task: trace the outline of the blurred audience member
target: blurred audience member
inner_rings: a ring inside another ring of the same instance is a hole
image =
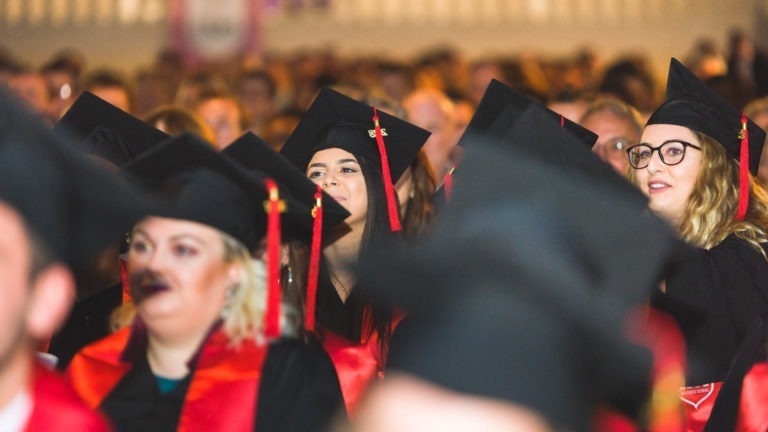
[[[763,98],[755,100],[748,104],[744,109],[744,114],[764,130],[768,130],[768,97],[763,97]],[[768,184],[768,145],[765,145],[761,154],[760,163],[758,170],[758,178],[764,186]]]
[[[91,73],[84,79],[83,90],[89,91],[126,112],[133,113],[133,108],[132,91],[126,79],[119,73],[115,71],[107,69],[102,69]]]
[[[178,106],[172,105],[165,105],[159,107],[152,111],[144,117],[144,121],[149,124],[171,136],[177,136],[186,132],[190,132],[195,134],[211,145],[214,145],[215,136],[211,129],[200,116],[193,112]]]
[[[429,89],[417,90],[406,97],[403,104],[410,122],[431,132],[431,135],[422,148],[437,179],[441,179],[454,163],[453,153],[457,143],[455,131],[456,127],[454,108],[453,103],[444,93]]]
[[[594,101],[595,97],[591,92],[584,91],[573,88],[569,88],[557,94],[546,104],[548,108],[554,111],[570,120],[577,122],[584,114],[588,106]]]
[[[634,107],[645,117],[657,107],[656,86],[653,77],[643,59],[633,58],[625,58],[614,63],[607,68],[598,91],[613,96]]]
[[[233,142],[247,130],[248,122],[244,109],[237,99],[232,94],[213,92],[200,95],[194,111],[199,115],[213,132],[214,138],[214,144],[217,149],[221,150]]]
[[[247,115],[248,129],[256,135],[263,135],[267,122],[276,113],[276,105],[275,101],[276,93],[276,84],[269,72],[263,69],[254,69],[243,72],[239,78],[237,95]]]
[[[22,69],[21,71],[11,76],[8,84],[10,89],[17,97],[20,100],[39,114],[46,119],[49,124],[52,123],[48,113],[50,99],[47,85],[43,75],[31,69]]]
[[[303,111],[291,108],[288,108],[281,111],[271,118],[266,125],[262,137],[275,151],[279,152],[282,148],[286,140],[290,136],[303,115]]]
[[[620,174],[625,174],[628,167],[628,160],[626,149],[633,145],[638,144],[643,124],[639,112],[627,104],[613,98],[606,98],[597,100],[588,106],[579,123],[580,124],[598,135],[598,139],[592,149],[600,158],[609,164]]]
[[[58,120],[73,102],[79,91],[78,87],[80,78],[84,63],[84,59],[80,53],[73,51],[64,51],[57,54],[40,69],[46,81],[50,99],[49,109],[50,116],[54,121]]]

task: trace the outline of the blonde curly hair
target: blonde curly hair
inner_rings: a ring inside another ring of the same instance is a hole
[[[709,250],[720,243],[728,236],[732,234],[746,241],[767,259],[762,245],[768,242],[768,194],[750,173],[749,176],[749,203],[747,213],[744,219],[740,221],[735,220],[739,196],[739,164],[726,153],[725,148],[712,138],[700,132],[691,131],[696,137],[702,152],[702,163],[693,189],[688,198],[683,216],[678,229],[681,239],[695,246]],[[630,169],[627,176],[633,184],[638,185],[634,169]]]
[[[237,264],[240,269],[240,282],[231,287],[222,314],[224,330],[234,345],[248,339],[261,341],[266,303],[266,287],[264,266],[254,260],[246,247],[239,241],[224,233],[220,233],[224,248],[224,262]],[[132,323],[136,316],[136,308],[132,302],[127,302],[113,312],[111,318],[111,327],[114,332]]]

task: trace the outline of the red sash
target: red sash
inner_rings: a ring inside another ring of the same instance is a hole
[[[78,396],[64,379],[41,365],[36,363],[34,367],[34,374],[32,392],[33,408],[25,429],[27,432],[50,431],[106,432],[111,430],[107,421],[100,415],[85,406]]]
[[[379,349],[378,338],[375,334],[365,342],[353,342],[319,326],[317,330],[321,335],[320,339],[324,348],[329,355],[335,367],[338,377],[348,414],[352,415],[353,411],[370,382],[384,372],[385,360]]]
[[[249,340],[242,342],[238,348],[230,346],[229,339],[222,330],[217,330],[208,337],[199,354],[199,359],[186,395],[177,430],[186,432],[199,431],[234,431],[253,430],[258,391],[262,368],[267,352],[267,347]],[[127,328],[85,348],[74,358],[68,369],[68,374],[77,391],[91,407],[97,407],[133,366],[120,360],[131,330]]]
[[[683,403],[685,413],[686,425],[686,432],[701,432],[704,428],[711,414],[713,406],[723,382],[716,382],[703,385],[690,387],[684,387],[680,389],[680,398]]]
[[[738,432],[765,432],[768,428],[768,362],[762,362],[754,365],[745,377],[743,383],[736,430]]]

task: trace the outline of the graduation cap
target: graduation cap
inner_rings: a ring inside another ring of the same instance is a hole
[[[321,90],[281,150],[281,154],[304,172],[312,156],[318,151],[330,148],[340,148],[358,157],[364,158],[380,166],[388,203],[390,222],[393,232],[401,229],[393,186],[415,158],[431,133],[402,120],[326,87]]]
[[[223,150],[224,153],[248,169],[260,170],[273,178],[292,195],[297,203],[288,206],[282,227],[288,231],[286,236],[305,240],[310,246],[310,256],[307,286],[307,310],[305,314],[305,327],[311,332],[314,328],[314,312],[322,237],[344,221],[349,215],[348,211],[332,198],[322,191],[321,187],[315,184],[301,171],[259,137],[248,132]]]
[[[146,201],[123,180],[72,150],[73,143],[63,137],[53,134],[42,123],[12,100],[6,93],[0,91],[0,201],[14,208],[50,250],[54,257],[76,268],[86,265],[110,244],[117,243],[134,222],[149,210]]]
[[[207,225],[226,233],[239,241],[249,250],[254,250],[260,239],[267,236],[268,270],[268,292],[266,326],[267,336],[272,337],[279,333],[279,316],[280,292],[278,278],[280,259],[280,213],[285,210],[286,202],[281,199],[276,183],[262,173],[247,170],[215,150],[195,135],[187,133],[170,139],[141,155],[123,167],[123,171],[152,193],[163,204],[154,216],[188,220]]]
[[[630,308],[643,302],[657,283],[676,239],[666,224],[638,206],[635,197],[594,178],[566,172],[521,152],[513,157],[499,146],[480,143],[467,149],[453,201],[424,244],[402,254],[383,253],[362,264],[361,283],[369,284],[381,299],[405,307],[410,313],[393,338],[387,368],[408,372],[457,391],[514,401],[538,410],[554,421],[584,431],[595,405],[624,387],[634,388],[646,383],[650,358],[622,338],[620,324]]]
[[[505,111],[497,120],[511,125],[499,141],[490,141],[488,145],[500,145],[516,154],[523,153],[545,164],[556,167],[565,174],[577,177],[584,176],[603,183],[607,187],[614,189],[628,199],[634,202],[635,210],[647,208],[647,198],[633,185],[586,147],[579,145],[580,139],[568,129],[560,127],[559,120],[553,119],[548,109],[538,105],[531,105],[520,114]],[[509,114],[515,117],[515,122],[508,122],[505,118]]]
[[[120,167],[140,154],[158,144],[170,136],[89,92],[85,91],[77,99],[53,129],[57,133],[65,133],[74,134],[78,144],[78,148],[84,153],[102,158]]]
[[[576,136],[583,145],[590,149],[597,140],[598,136],[594,133],[548,108],[527,96],[518,92],[497,80],[493,79],[489,84],[473,116],[459,141],[459,145],[465,146],[472,141],[471,137],[484,136],[490,138],[500,138],[506,133],[525,111],[529,106],[538,106],[553,119],[559,122],[560,126]]]
[[[757,175],[760,158],[766,135],[764,131],[737,109],[710,88],[677,60],[672,57],[669,69],[665,102],[649,117],[647,125],[658,124],[668,124],[682,126],[707,135],[722,145],[729,156],[740,161],[740,186],[739,205],[736,218],[740,220],[745,216],[748,205],[748,174]]]

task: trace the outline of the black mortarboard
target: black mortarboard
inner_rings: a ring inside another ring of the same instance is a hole
[[[289,190],[298,203],[288,206],[286,222],[291,237],[304,239],[310,247],[310,257],[308,265],[305,323],[305,327],[310,331],[314,330],[315,301],[322,241],[322,236],[341,223],[349,216],[348,212],[332,198],[326,194],[301,171],[257,136],[249,132],[224,149],[223,153],[231,157],[245,167],[263,171]]]
[[[123,171],[134,177],[159,199],[163,205],[161,210],[155,213],[156,216],[195,221],[215,228],[228,234],[239,241],[249,250],[254,250],[261,238],[267,237],[268,269],[268,285],[266,323],[266,333],[270,338],[279,334],[280,292],[278,277],[280,262],[279,254],[280,240],[280,215],[285,209],[285,201],[281,200],[275,181],[254,170],[248,171],[192,134],[184,134],[168,140],[141,155],[123,167]]]
[[[488,86],[482,98],[459,143],[464,146],[471,141],[470,136],[483,136],[489,138],[500,138],[507,132],[529,106],[537,106],[541,108],[552,118],[559,122],[560,126],[573,134],[585,146],[590,149],[597,140],[597,135],[585,128],[557,113],[547,108],[536,101],[504,84],[497,80],[493,79]]]
[[[48,131],[46,127],[4,93],[0,93],[0,199],[18,211],[26,223],[50,249],[55,257],[75,267],[85,266],[108,245],[117,243],[134,222],[148,211],[146,201],[120,178],[89,161],[73,150],[71,142]]]
[[[82,152],[108,160],[119,167],[166,139],[168,135],[85,90],[53,129],[58,133],[73,133],[78,143],[78,147]]]
[[[192,134],[184,134],[168,140],[141,155],[123,167],[123,171],[134,178],[163,204],[159,216],[196,221],[216,228],[239,240],[248,250],[254,250],[260,239],[264,237],[266,230],[266,218],[262,203],[268,196],[263,176],[249,173]]]
[[[669,69],[665,102],[653,112],[646,124],[669,124],[683,126],[695,131],[706,134],[720,143],[731,157],[738,160],[741,154],[742,113],[710,88],[677,60],[672,57]],[[749,142],[749,171],[756,176],[765,139],[765,132],[757,125],[747,118],[747,126]]]
[[[393,230],[399,230],[399,216],[396,208],[393,185],[410,165],[429,136],[429,132],[405,121],[348,97],[329,88],[323,88],[319,93],[281,150],[281,154],[302,170],[306,170],[308,164],[313,154],[320,150],[331,148],[340,148],[349,152],[357,157],[365,158],[380,167],[387,197],[391,223]],[[388,164],[383,163],[382,154],[387,159]]]
[[[252,133],[248,132],[226,147],[222,152],[246,168],[258,170],[277,181],[285,195],[289,193],[298,204],[297,208],[287,208],[288,218],[284,217],[283,221],[289,225],[283,227],[283,231],[287,238],[299,238],[308,241],[312,235],[313,225],[312,210],[316,203],[315,196],[318,191],[317,187],[304,173],[260,138]],[[349,215],[348,211],[328,195],[321,191],[323,211],[323,232],[326,234],[336,226],[344,221]]]
[[[580,140],[567,129],[560,127],[559,120],[553,119],[546,108],[536,105],[531,105],[522,114],[515,114],[516,120],[496,144],[501,145],[516,154],[521,152],[545,164],[555,167],[567,175],[587,177],[599,182],[621,194],[628,200],[633,200],[637,209],[645,209],[647,205],[647,199],[639,190],[587,148],[578,144]],[[502,113],[500,120],[508,113]]]
[[[511,157],[510,153],[487,144],[468,147],[451,206],[447,207],[433,234],[422,246],[399,256],[380,254],[362,267],[361,283],[370,284],[380,296],[409,310],[409,316],[392,340],[388,368],[414,374],[457,391],[509,400],[534,408],[555,422],[583,431],[597,403],[614,394],[618,387],[647,384],[649,357],[637,355],[643,350],[622,340],[620,324],[629,308],[642,303],[656,285],[676,238],[665,224],[637,205],[636,199],[600,180],[567,172],[521,153]]]
[[[740,161],[740,181],[739,202],[736,219],[740,220],[745,217],[748,206],[749,191],[748,174],[757,175],[761,155],[766,136],[765,132],[751,120],[716,93],[677,60],[672,58],[669,66],[666,101],[649,117],[647,125],[658,124],[669,124],[681,126],[706,134],[722,145],[729,156]]]

